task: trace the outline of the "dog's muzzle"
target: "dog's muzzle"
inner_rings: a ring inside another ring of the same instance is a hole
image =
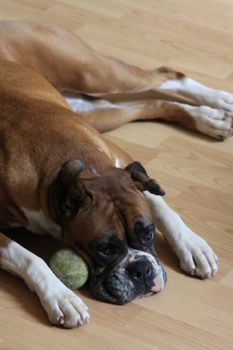
[[[101,270],[92,273],[89,283],[89,290],[93,297],[99,300],[116,304],[125,304],[136,298],[157,293],[164,289],[166,282],[166,273],[162,266],[154,255],[130,248],[126,257],[122,261],[118,262],[115,266]]]

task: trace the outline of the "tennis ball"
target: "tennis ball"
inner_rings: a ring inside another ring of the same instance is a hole
[[[86,264],[82,258],[70,249],[65,248],[57,251],[52,257],[49,262],[49,266],[54,273],[68,288],[73,289],[77,289],[83,286],[86,282],[88,278],[88,268]]]

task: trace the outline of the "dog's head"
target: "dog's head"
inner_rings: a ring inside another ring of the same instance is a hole
[[[137,297],[158,292],[164,288],[166,280],[166,275],[156,256],[154,246],[156,230],[150,207],[143,193],[146,190],[156,195],[163,195],[164,192],[156,181],[149,178],[143,166],[137,162],[132,163],[124,169],[113,168],[98,176],[90,178],[81,175],[86,168],[81,161],[73,160],[64,164],[55,182],[53,201],[62,229],[65,242],[75,248],[78,253],[84,257],[88,264],[90,269],[89,288],[92,295],[97,299],[113,303],[122,304],[126,303]]]

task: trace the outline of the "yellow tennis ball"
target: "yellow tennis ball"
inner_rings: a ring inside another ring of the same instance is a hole
[[[49,265],[51,269],[54,273],[68,288],[73,289],[77,289],[83,286],[86,282],[88,278],[88,268],[84,260],[71,249],[64,248],[58,251],[54,254],[50,260]]]

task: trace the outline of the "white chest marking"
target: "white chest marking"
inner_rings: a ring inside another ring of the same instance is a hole
[[[32,211],[27,209],[21,208],[28,221],[28,225],[26,228],[34,233],[42,235],[45,234],[51,234],[54,238],[59,239],[61,239],[61,230],[60,226],[59,226],[44,215],[44,214],[41,210],[39,211]]]

